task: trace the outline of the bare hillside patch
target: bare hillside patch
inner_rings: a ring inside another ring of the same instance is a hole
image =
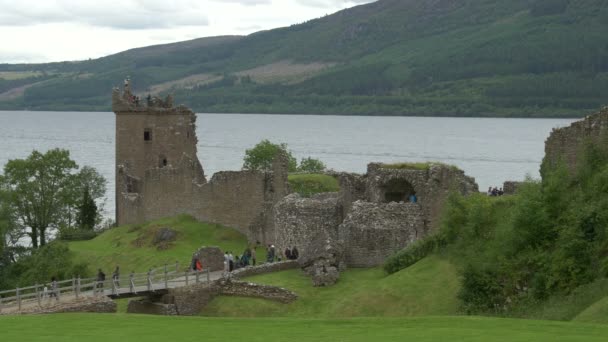
[[[219,80],[223,77],[221,76],[210,74],[196,74],[180,79],[166,82],[154,85],[149,88],[148,92],[153,95],[157,95],[163,92],[169,91],[173,89],[191,89],[196,86],[208,84]]]
[[[263,84],[272,83],[278,83],[295,84],[310,78],[323,71],[336,65],[336,63],[322,63],[318,62],[307,64],[299,64],[288,61],[281,61],[276,63],[260,66],[252,69],[241,71],[236,73],[237,76],[250,76],[254,82]]]

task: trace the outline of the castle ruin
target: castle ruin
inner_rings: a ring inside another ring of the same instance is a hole
[[[280,252],[287,247],[296,246],[300,249],[303,263],[314,268],[311,273],[321,270],[337,271],[344,266],[368,267],[381,264],[389,255],[426,236],[436,229],[440,212],[449,192],[454,190],[466,195],[478,191],[476,182],[455,167],[439,164],[431,164],[424,170],[394,169],[382,164],[369,164],[367,174],[331,173],[340,182],[341,192],[315,195],[311,198],[302,198],[289,189],[287,157],[281,154],[274,160],[272,172],[242,171],[218,172],[208,182],[197,156],[196,115],[184,106],[173,106],[172,99],[149,98],[143,104],[131,92],[127,81],[123,92],[114,88],[112,100],[116,119],[116,220],[119,225],[140,223],[181,214],[188,214],[201,221],[220,224],[234,228],[247,236],[250,242],[273,243]],[[323,279],[322,284],[332,283]],[[416,201],[410,201],[414,194]]]

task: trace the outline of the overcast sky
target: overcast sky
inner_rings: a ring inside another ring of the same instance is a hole
[[[246,35],[260,30],[286,26],[330,14],[342,9],[369,2],[374,0],[0,0],[0,63],[31,63],[87,59],[100,57],[132,48],[180,41],[209,36],[226,35]]]

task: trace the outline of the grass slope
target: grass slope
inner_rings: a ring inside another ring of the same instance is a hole
[[[91,241],[69,242],[69,249],[75,252],[77,261],[88,262],[92,270],[103,269],[108,275],[117,264],[125,274],[131,271],[140,272],[145,272],[151,267],[158,267],[168,264],[173,267],[178,260],[181,268],[185,268],[189,263],[193,252],[202,246],[218,246],[224,250],[232,251],[236,255],[240,255],[247,245],[246,237],[235,230],[218,225],[201,223],[188,216],[180,216],[164,219],[141,225],[128,225],[109,230]],[[155,232],[164,226],[177,231],[177,239],[165,250],[159,250],[152,242]],[[263,258],[265,253],[262,249],[258,249],[258,258]]]
[[[595,323],[601,323],[608,324],[608,297],[606,297],[601,300],[595,303],[582,312],[574,318],[574,321],[580,322]]]
[[[458,305],[456,294],[459,288],[458,277],[454,268],[450,263],[438,257],[430,257],[407,269],[387,277],[380,268],[368,269],[350,269],[341,274],[340,280],[335,286],[323,288],[313,288],[310,279],[298,270],[293,270],[247,278],[248,281],[284,287],[297,293],[299,297],[297,301],[287,305],[259,299],[228,297],[217,297],[204,310],[202,315],[209,316],[238,317],[303,317],[314,318],[388,316],[452,315],[457,313]]]
[[[474,341],[492,342],[497,341],[583,341],[587,342],[604,341],[608,335],[608,326],[588,324],[470,317],[459,317],[332,319],[323,320],[279,318],[269,319],[226,319],[98,314],[61,314],[44,316],[22,316],[0,317],[0,329],[4,340],[13,342],[26,341],[110,341],[179,341],[183,342],[194,341],[318,341]]]

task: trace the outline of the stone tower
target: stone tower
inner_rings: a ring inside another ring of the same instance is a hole
[[[173,100],[169,95],[165,100],[151,98],[141,101],[130,92],[130,81],[126,79],[124,91],[114,88],[112,100],[116,119],[116,222],[120,225],[141,223],[182,214],[188,214],[203,222],[216,223],[234,228],[244,234],[252,241],[275,243],[272,206],[289,193],[288,176],[288,163],[282,154],[274,160],[272,171],[228,171],[218,172],[207,182],[200,162],[197,157],[196,116],[191,110],[183,106],[173,107]]]
[[[162,206],[159,215],[166,213],[166,203],[178,203],[188,199],[190,191],[183,187],[191,187],[192,183],[205,184],[203,169],[196,155],[197,151],[196,124],[196,115],[188,108],[181,106],[174,108],[170,96],[165,100],[150,98],[143,103],[131,93],[128,79],[125,83],[125,90],[114,89],[112,101],[116,119],[116,220],[118,224],[127,224],[140,222],[151,218],[149,213],[145,214],[142,210],[149,211],[157,206]],[[178,176],[188,172],[190,177],[182,178],[182,187],[175,183]],[[150,196],[156,197],[165,196],[156,200]]]

